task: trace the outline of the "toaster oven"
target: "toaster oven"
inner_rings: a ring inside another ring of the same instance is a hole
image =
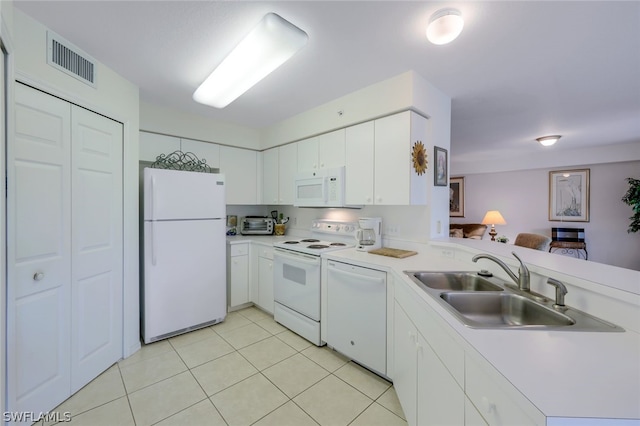
[[[274,221],[271,217],[253,216],[249,216],[241,218],[240,229],[240,233],[243,235],[268,235],[273,234],[274,228]]]

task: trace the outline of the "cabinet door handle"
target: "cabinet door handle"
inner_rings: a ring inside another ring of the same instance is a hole
[[[33,279],[35,281],[41,281],[44,277],[44,273],[42,272],[36,272],[35,274],[34,272]]]

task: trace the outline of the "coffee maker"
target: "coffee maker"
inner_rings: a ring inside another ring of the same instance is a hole
[[[365,218],[367,217],[358,219],[359,230],[357,230],[355,235],[356,241],[356,250],[361,251],[370,251],[381,247],[381,228],[382,218]]]

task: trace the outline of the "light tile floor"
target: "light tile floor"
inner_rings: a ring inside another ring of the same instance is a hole
[[[271,316],[253,307],[230,313],[223,323],[148,345],[130,357],[114,365],[54,410],[61,413],[70,412],[75,425],[222,425],[296,426],[315,425],[393,426],[407,424],[393,387],[390,383],[326,347],[317,347],[275,322]]]

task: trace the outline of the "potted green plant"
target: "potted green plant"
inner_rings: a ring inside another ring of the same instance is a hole
[[[631,222],[627,231],[629,233],[634,233],[640,231],[640,179],[628,178],[626,179],[629,184],[629,188],[628,190],[622,199],[623,202],[632,207],[634,214],[630,218]]]

